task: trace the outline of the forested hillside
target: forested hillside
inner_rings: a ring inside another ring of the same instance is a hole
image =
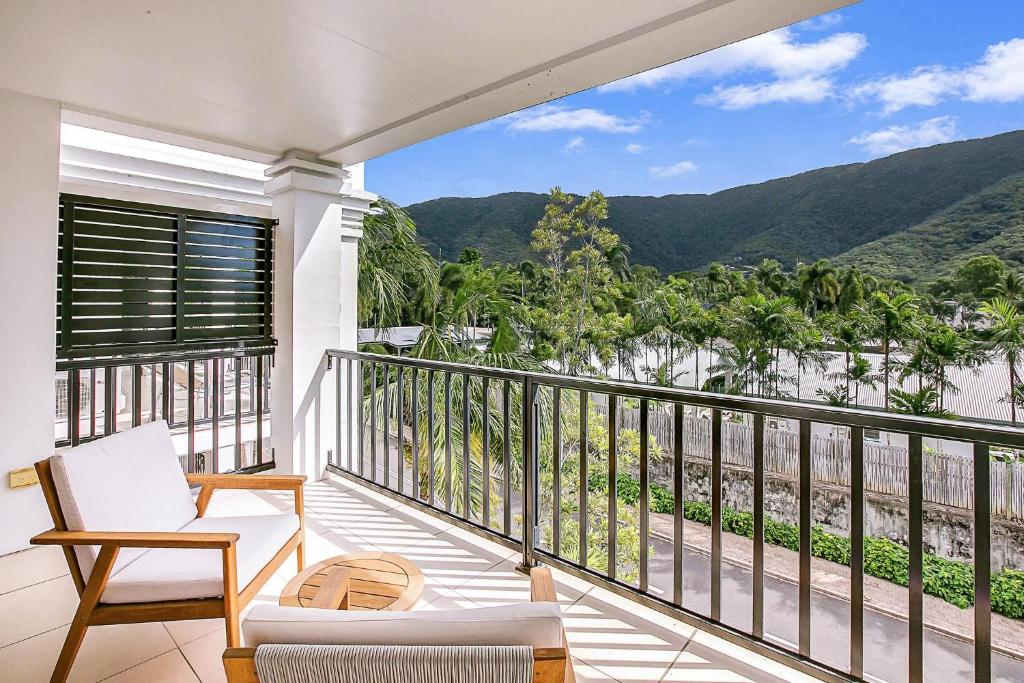
[[[1018,175],[991,186],[957,203],[933,218],[910,229],[857,247],[835,258],[836,265],[857,265],[863,272],[913,283],[927,283],[947,274],[956,264],[974,256],[991,254],[998,256],[1010,266],[1024,267],[1024,175]]]
[[[979,234],[969,243],[981,249],[1011,249],[1022,242],[1019,236],[997,234],[1013,225],[1013,206],[1019,207],[1020,194],[1009,179],[1024,172],[1024,130],[988,137],[913,150],[865,163],[832,167],[707,195],[669,195],[661,197],[620,196],[609,198],[609,224],[631,248],[634,263],[654,265],[663,272],[703,269],[711,261],[744,264],[775,257],[786,267],[824,257],[832,257],[918,227],[923,230],[941,228],[946,237],[935,242],[933,254],[943,252],[938,243],[958,240],[951,235],[968,227]],[[481,198],[440,198],[407,207],[433,254],[452,260],[466,246],[478,248],[488,261],[517,262],[529,257],[529,235],[543,211],[546,195],[516,192]],[[878,242],[894,250],[888,266],[881,256],[877,268],[893,268],[919,238],[909,236],[906,242]],[[933,257],[920,256],[913,261],[925,267]],[[1021,257],[1005,254],[1007,260],[1020,262]]]

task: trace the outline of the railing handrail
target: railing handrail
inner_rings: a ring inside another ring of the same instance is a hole
[[[158,364],[219,359],[244,358],[276,354],[276,347],[262,345],[244,346],[206,350],[178,351],[140,355],[114,356],[99,358],[74,358],[56,359],[56,371],[62,371],[81,369],[94,369],[110,367],[126,367],[138,365],[144,366]]]
[[[520,371],[476,365],[347,350],[331,349],[325,352],[327,356],[332,357],[485,377],[520,382],[528,380],[537,385],[675,403],[734,412],[760,413],[767,416],[914,434],[924,437],[981,443],[999,446],[1024,449],[1024,429],[1005,425],[992,425],[979,422],[897,414],[864,409],[813,405],[782,400],[730,395],[679,388],[668,388],[621,381],[584,378],[532,371]]]

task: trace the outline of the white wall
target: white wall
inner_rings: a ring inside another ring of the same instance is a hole
[[[0,487],[0,555],[27,547],[31,535],[51,526],[39,486],[13,490],[8,487],[8,472],[50,455],[53,450],[55,339],[55,303],[60,125],[60,104],[0,89],[0,474],[3,478]]]

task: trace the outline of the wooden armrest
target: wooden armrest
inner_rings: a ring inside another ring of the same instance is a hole
[[[296,490],[301,488],[306,481],[306,477],[302,475],[218,474],[185,474],[190,485],[197,485],[219,489],[279,490]]]
[[[258,683],[259,681],[254,659],[255,655],[255,648],[227,648],[223,654],[223,663],[228,683]]]
[[[547,567],[535,567],[530,570],[531,590],[531,602],[558,602],[558,599],[550,569]]]
[[[351,575],[351,570],[343,567],[338,567],[329,572],[308,607],[333,610],[349,608],[349,595]]]
[[[239,539],[238,533],[207,532],[113,532],[63,531],[51,530],[37,535],[31,539],[30,544],[38,545],[86,546],[91,545],[142,548],[180,548],[225,549],[234,545]]]

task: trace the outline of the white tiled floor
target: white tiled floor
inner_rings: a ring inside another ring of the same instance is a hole
[[[400,553],[421,566],[427,585],[417,609],[471,608],[530,600],[528,579],[515,570],[517,553],[338,478],[307,485],[307,562],[341,553],[375,549]],[[555,572],[578,682],[702,681],[707,683],[741,681],[811,681],[808,677],[565,574]],[[4,681],[47,681],[78,600],[60,549],[38,548],[0,557],[0,678]],[[225,644],[222,619],[201,621],[94,627],[89,630],[71,676],[73,681],[224,681],[221,659]],[[237,492],[217,493],[209,511],[211,515],[243,514],[287,508],[291,503],[290,494]],[[255,602],[275,602],[280,591],[296,569],[290,560],[268,583]]]

